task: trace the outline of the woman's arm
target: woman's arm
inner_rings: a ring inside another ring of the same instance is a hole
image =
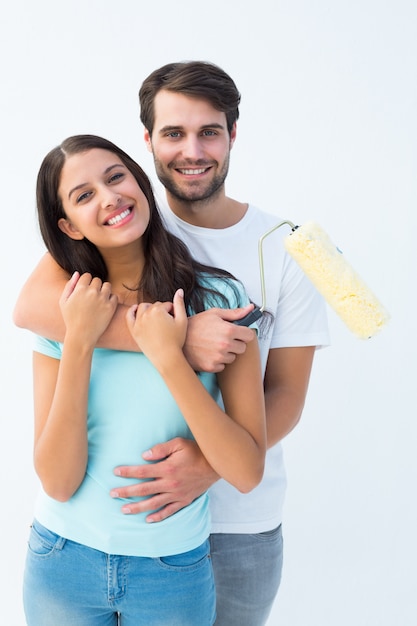
[[[34,375],[34,400],[35,422],[34,463],[38,475],[47,494],[58,501],[66,501],[75,493],[84,478],[88,455],[87,426],[87,409],[92,355],[97,339],[109,322],[114,313],[117,302],[116,296],[112,295],[109,283],[103,283],[98,279],[85,274],[78,280],[73,289],[65,290],[60,301],[66,327],[61,360],[54,359],[39,353],[35,352],[33,361]]]
[[[185,357],[182,349],[185,341],[187,321],[182,295],[177,291],[173,303],[144,304],[132,308],[128,315],[128,324],[133,336],[143,351],[157,368],[171,392],[191,430],[196,441],[211,467],[221,476],[242,492],[248,492],[256,486],[262,478],[266,445],[264,397],[258,346],[255,340],[249,343],[245,352],[241,355],[219,375],[219,382],[224,398],[227,413],[221,409],[202,384]]]

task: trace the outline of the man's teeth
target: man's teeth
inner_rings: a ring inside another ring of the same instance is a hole
[[[181,169],[179,170],[182,174],[189,175],[203,174],[206,170],[206,168],[203,168],[199,169]]]
[[[112,225],[114,225],[120,222],[121,221],[131,213],[130,209],[127,209],[118,215],[112,218],[107,221],[107,224]]]

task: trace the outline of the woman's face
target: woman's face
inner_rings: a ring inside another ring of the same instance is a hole
[[[58,221],[59,228],[70,237],[78,240],[87,238],[103,252],[107,249],[121,247],[138,242],[148,227],[150,216],[149,203],[133,175],[115,153],[102,149],[94,148],[68,157],[63,167],[58,191],[66,216]]]

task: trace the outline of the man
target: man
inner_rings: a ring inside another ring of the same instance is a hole
[[[150,510],[147,521],[158,522],[176,512],[210,487],[212,519],[211,549],[217,593],[217,626],[258,626],[266,623],[280,582],[282,563],[282,512],[285,487],[285,474],[280,441],[297,425],[304,405],[315,348],[328,343],[328,337],[324,303],[309,281],[284,251],[283,238],[289,231],[282,227],[265,240],[264,248],[267,307],[273,314],[273,323],[260,326],[259,340],[264,371],[268,448],[264,477],[260,485],[249,494],[242,494],[215,476],[193,441],[180,439],[158,444],[142,456],[153,463],[115,469],[117,476],[151,479],[127,487],[115,486],[112,497],[148,496],[143,500],[129,502],[121,508],[127,515]],[[157,175],[165,187],[168,207],[163,208],[168,228],[184,240],[197,260],[226,269],[242,281],[254,302],[261,303],[258,251],[258,238],[280,221],[277,217],[226,196],[225,181],[228,172],[230,152],[235,141],[240,95],[232,79],[220,68],[210,63],[188,62],[169,64],[153,72],[144,82],[140,90],[141,119],[145,128],[145,141],[153,154]],[[228,323],[243,315],[247,310],[221,312],[215,309],[190,319],[186,348],[187,357],[197,370],[220,371],[242,351],[254,335],[248,328]],[[15,323],[55,339],[62,337],[64,331],[56,302],[68,277],[46,255],[25,285],[15,311]],[[130,349],[123,308],[119,306],[114,322],[100,344],[111,348]],[[37,294],[48,292],[50,301],[47,306],[54,314],[43,312]]]

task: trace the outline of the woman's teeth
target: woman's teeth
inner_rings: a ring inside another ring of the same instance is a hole
[[[123,212],[116,216],[108,220],[107,223],[109,225],[114,225],[120,222],[121,221],[130,214],[131,210],[132,209],[127,209],[123,211]]]

